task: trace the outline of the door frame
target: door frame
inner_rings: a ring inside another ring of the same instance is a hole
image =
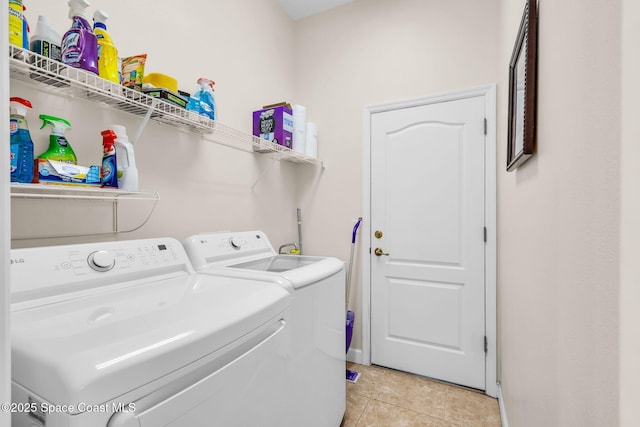
[[[487,339],[487,352],[485,362],[485,393],[493,397],[497,397],[497,224],[496,220],[497,200],[496,117],[496,84],[491,84],[457,91],[442,93],[424,97],[366,106],[363,112],[363,189],[362,193],[363,227],[361,251],[362,327],[362,364],[371,365],[371,272],[370,267],[371,225],[371,119],[373,114],[407,108],[475,97],[484,97],[487,125],[485,152],[485,226],[487,230],[487,239],[485,249],[485,328]]]
[[[9,163],[5,160],[0,163],[0,230],[0,258],[1,262],[0,269],[0,402],[11,402],[11,353],[10,330],[10,250],[11,234],[10,219],[11,211],[10,188],[10,176]],[[3,124],[3,136],[0,140],[0,158],[8,160],[10,145],[8,136],[10,83],[9,70],[9,46],[8,39],[5,35],[0,42],[0,68],[3,72],[0,78],[0,91],[3,95],[0,101],[0,120]],[[0,33],[6,35],[8,30],[8,9],[4,8],[0,14]],[[0,425],[10,425],[11,411],[0,411]]]

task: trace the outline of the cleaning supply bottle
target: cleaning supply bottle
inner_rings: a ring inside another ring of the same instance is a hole
[[[45,152],[38,156],[39,159],[53,160],[73,164],[77,164],[77,159],[74,151],[63,134],[66,130],[71,129],[71,125],[67,120],[47,115],[40,115],[39,118],[44,121],[41,129],[48,125],[52,126],[49,147]]]
[[[91,4],[86,0],[70,0],[68,4],[70,7],[69,16],[72,20],[72,25],[70,30],[63,36],[62,43],[62,63],[76,68],[80,68],[98,74],[97,45],[97,40],[92,28],[85,15],[85,9]]]
[[[11,181],[14,182],[28,183],[32,182],[34,171],[34,146],[28,128],[28,124],[26,118],[27,111],[33,107],[28,100],[16,97],[10,97],[10,161]]]
[[[115,133],[117,137],[115,141],[117,172],[118,187],[123,190],[130,191],[138,191],[138,172],[136,166],[132,142],[131,144],[126,133],[126,127],[119,125],[112,125],[111,128]]]
[[[197,81],[198,86],[188,103],[187,108],[189,110],[196,111],[201,115],[213,120],[217,119],[217,115],[214,96],[214,89],[213,89],[215,82],[211,80],[203,78],[199,78]]]
[[[117,167],[117,162],[115,145],[116,133],[112,130],[105,130],[100,133],[103,137],[103,155],[101,175],[101,187],[107,187],[118,188]]]
[[[9,43],[16,46],[21,47],[23,46],[24,17],[22,0],[9,0],[9,20],[8,24],[9,28]]]
[[[27,21],[26,16],[24,12],[26,11],[26,6],[23,5],[22,26],[23,34],[22,39],[23,43],[22,44],[22,48],[25,50],[29,50],[29,36],[30,28]]]
[[[62,37],[51,27],[49,19],[45,16],[39,15],[35,33],[31,38],[30,45],[30,50],[41,55],[56,61],[61,61],[61,51]]]
[[[97,53],[98,61],[99,76],[115,83],[120,83],[118,63],[118,52],[110,36],[107,32],[106,21],[109,17],[107,13],[101,10],[97,10],[94,14],[94,25],[93,29],[97,39],[98,47]]]

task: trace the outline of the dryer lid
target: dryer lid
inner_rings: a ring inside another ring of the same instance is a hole
[[[12,312],[12,379],[51,403],[60,405],[101,404],[163,376],[219,349],[282,314],[289,305],[288,293],[277,285],[247,280],[199,275],[161,280],[96,295],[85,296],[39,307],[16,310]]]

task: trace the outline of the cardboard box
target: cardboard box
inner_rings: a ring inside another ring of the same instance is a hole
[[[283,146],[288,148],[292,148],[293,125],[293,118],[291,109],[284,106],[275,106],[277,107],[263,109],[253,112],[253,135]]]
[[[43,184],[56,184],[82,186],[100,187],[100,168],[97,166],[85,167],[62,162],[44,159],[36,159],[36,163],[37,169],[35,174],[36,178],[35,182]]]

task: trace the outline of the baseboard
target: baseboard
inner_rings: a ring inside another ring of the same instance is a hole
[[[362,350],[360,349],[355,349],[351,348],[348,352],[346,356],[346,360],[350,362],[361,364],[362,364],[363,359]]]
[[[497,384],[497,389],[499,408],[500,409],[501,423],[502,427],[508,427],[507,413],[506,410],[502,392],[501,384],[499,381]]]

